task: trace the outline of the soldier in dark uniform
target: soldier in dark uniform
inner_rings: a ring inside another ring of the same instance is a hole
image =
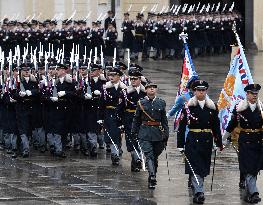
[[[122,23],[121,30],[123,33],[123,37],[122,48],[125,49],[129,48],[130,50],[131,52],[133,47],[134,36],[132,32],[133,29],[134,31],[133,21],[129,19],[129,13],[124,13],[124,21]]]
[[[89,76],[89,80],[87,82],[86,87],[87,93],[91,94],[90,95],[90,99],[88,99],[88,103],[87,107],[88,111],[88,116],[87,121],[89,122],[88,125],[87,139],[91,157],[92,156],[96,156],[97,154],[97,144],[99,141],[99,145],[101,149],[103,146],[102,142],[98,140],[98,135],[100,134],[101,128],[99,124],[97,123],[99,110],[100,98],[103,92],[103,87],[106,83],[106,79],[103,74],[102,76],[101,73],[101,69],[102,69],[101,65],[96,64],[92,64],[90,70]]]
[[[114,56],[114,48],[117,48],[117,42],[116,42],[118,35],[117,30],[116,30],[111,22],[108,23],[108,28],[105,33],[105,56],[112,57]]]
[[[142,167],[142,162],[140,153],[140,149],[138,147],[138,143],[132,138],[131,133],[132,124],[131,123],[133,119],[136,109],[138,101],[146,95],[144,86],[141,83],[141,76],[142,76],[141,72],[136,69],[130,69],[128,74],[130,78],[131,84],[131,85],[127,87],[127,93],[123,96],[121,101],[119,105],[118,106],[118,115],[120,122],[121,120],[120,124],[124,126],[125,136],[127,151],[131,153],[131,159],[132,157],[131,166],[131,171],[134,172],[139,172]]]
[[[37,80],[34,75],[30,74],[30,70],[32,69],[32,65],[30,64],[22,64],[21,66],[20,64],[21,72],[21,81],[19,85],[19,89],[17,90],[17,94],[15,98],[16,101],[17,99],[16,108],[17,124],[18,128],[19,136],[21,140],[21,146],[22,156],[24,157],[28,157],[29,155],[29,137],[32,133],[32,130],[35,126],[35,116],[37,116],[37,112],[39,112],[36,105],[38,101],[39,95],[39,89]]]
[[[47,135],[48,141],[49,139],[49,144],[52,148],[55,155],[59,157],[65,158],[66,154],[63,151],[62,140],[62,136],[65,136],[69,131],[70,124],[74,124],[69,120],[71,120],[70,115],[72,111],[72,99],[75,95],[75,87],[73,83],[72,79],[70,75],[66,73],[67,66],[61,64],[57,64],[57,75],[58,79],[54,83],[52,87],[52,92],[47,95],[47,99],[51,102],[48,105],[48,121],[53,125],[50,129]]]
[[[105,144],[110,144],[112,165],[119,165],[120,156],[121,142],[121,132],[118,126],[117,114],[116,109],[120,99],[126,89],[126,85],[120,81],[120,77],[123,73],[119,69],[115,67],[111,67],[108,71],[108,76],[110,81],[106,83],[101,94],[100,103],[100,107],[99,118],[98,123],[101,124],[104,122],[105,140]]]
[[[166,145],[169,135],[169,130],[165,107],[166,107],[165,101],[161,99],[156,97],[157,84],[148,83],[145,87],[147,96],[139,101],[138,102],[135,114],[132,125],[132,129],[131,133],[135,141],[138,140],[144,154],[146,158],[146,164],[148,171],[149,175],[148,182],[148,186],[150,189],[154,189],[157,182],[156,180],[156,176],[158,164],[158,157],[162,152]]]
[[[111,23],[116,30],[116,24],[115,17],[113,17],[113,13],[110,9],[107,13],[108,13],[108,17],[107,17],[104,22],[104,26],[105,32],[108,28],[109,23]]]
[[[185,106],[182,111],[182,118],[179,125],[177,138],[177,146],[180,152],[185,152],[185,155],[189,161],[195,173],[193,174],[188,163],[186,163],[185,170],[186,174],[190,174],[193,188],[193,192],[194,196],[193,201],[194,203],[203,204],[205,200],[203,187],[204,179],[210,172],[211,157],[213,145],[213,136],[217,147],[221,150],[223,149],[222,145],[222,141],[219,121],[217,108],[214,102],[206,96],[206,94],[208,87],[208,83],[204,81],[198,80],[193,83],[192,87],[195,92],[195,96],[191,98]],[[185,132],[188,125],[189,131],[185,139]]]
[[[81,151],[85,156],[89,156],[87,138],[88,129],[90,121],[88,120],[89,114],[89,108],[88,106],[89,104],[87,100],[90,99],[90,95],[87,91],[86,85],[88,81],[87,71],[88,65],[84,63],[80,64],[79,79],[77,79],[77,84],[76,97],[74,101],[74,119],[76,119],[74,123],[74,132],[73,136],[74,140],[74,148],[75,152],[79,152],[80,148],[82,150]]]
[[[140,13],[138,13],[137,17],[136,15],[137,20],[134,25],[135,33],[135,39],[133,48],[133,52],[138,56],[138,60],[141,61],[142,59],[142,54],[144,45],[145,33],[145,26],[142,20]]]
[[[16,159],[17,153],[17,135],[18,133],[16,119],[16,110],[15,108],[16,104],[15,95],[17,91],[18,81],[17,82],[18,76],[18,69],[16,65],[13,65],[12,72],[13,73],[9,74],[9,78],[6,80],[6,84],[4,86],[5,90],[4,91],[2,100],[3,102],[3,111],[1,114],[4,121],[3,124],[3,131],[5,143],[5,147],[7,150],[7,154],[11,154],[13,153],[12,157]]]
[[[241,129],[238,141],[239,149],[238,157],[239,161],[239,166],[240,172],[245,175],[245,179],[246,195],[244,200],[249,203],[257,203],[261,201],[258,190],[256,184],[258,172],[262,169],[262,127],[263,123],[262,112],[262,105],[258,98],[258,93],[261,88],[260,84],[249,84],[244,89],[247,93],[247,97],[243,100],[238,103],[234,109],[232,113],[231,119],[226,129],[226,131],[223,137],[223,141],[230,137],[230,133],[239,125]]]

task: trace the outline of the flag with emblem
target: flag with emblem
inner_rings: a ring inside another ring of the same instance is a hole
[[[187,42],[185,40],[184,42],[184,46],[185,50],[184,53],[185,53],[183,62],[182,69],[181,77],[179,86],[178,95],[180,95],[184,93],[184,92],[188,92],[187,86],[188,82],[194,78],[198,78],[198,75],[195,70],[195,67],[192,60],[188,46]]]
[[[192,80],[193,79],[198,79],[198,75],[196,71],[195,72],[195,67],[192,60],[188,46],[186,39],[188,38],[188,35],[183,33],[181,35],[180,33],[180,38],[183,40],[184,44],[184,58],[183,60],[182,71],[179,86],[178,92],[177,93],[177,97],[184,94],[188,92],[188,87],[187,89],[188,82]],[[181,113],[181,110],[180,110],[175,114],[175,119],[174,128],[175,130],[178,125],[180,120]]]
[[[227,76],[223,87],[219,97],[218,104],[220,122],[220,126],[222,134],[226,128],[231,118],[231,113],[233,110],[236,104],[241,100],[245,99],[246,95],[244,89],[246,85],[254,83],[253,82],[253,81],[249,67],[246,58],[243,48],[240,42],[241,41],[238,41],[239,47],[236,54],[233,58],[231,64],[230,69]]]

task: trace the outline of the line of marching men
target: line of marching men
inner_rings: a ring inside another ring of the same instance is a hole
[[[128,11],[126,12],[120,28],[123,37],[122,46],[122,50],[129,48],[133,57],[142,60],[142,56],[146,59],[150,57],[155,59],[160,58],[172,59],[175,57],[180,58],[183,46],[179,39],[179,34],[183,31],[189,33],[189,44],[191,53],[193,57],[200,55],[208,55],[216,53],[221,53],[230,50],[230,44],[234,43],[234,38],[232,30],[233,21],[236,21],[237,27],[237,31],[242,33],[243,27],[243,21],[239,12],[211,12],[207,13],[203,12],[196,12],[175,14],[171,12],[161,13],[148,12],[146,20],[143,13],[138,13],[135,20],[130,20]],[[59,47],[60,50],[64,45],[65,54],[69,55],[74,44],[80,44],[80,54],[82,57],[85,53],[85,46],[88,54],[90,49],[99,48],[102,46],[105,56],[113,56],[114,48],[117,47],[117,38],[119,34],[117,33],[115,17],[112,11],[108,11],[108,16],[104,22],[104,28],[101,20],[94,21],[90,27],[85,20],[76,20],[66,19],[62,21],[62,27],[58,26],[58,21],[48,19],[42,22],[35,19],[29,21],[21,22],[17,20],[12,20],[4,19],[0,31],[0,45],[7,54],[11,48],[13,51],[18,44],[22,48],[29,46],[29,48],[41,50],[41,45],[47,50],[53,49],[55,53]],[[121,58],[126,52],[118,52]]]
[[[106,64],[106,69],[102,69],[101,64],[82,62],[79,67],[72,72],[70,68],[70,64],[65,63],[61,64],[52,59],[48,63],[46,68],[43,62],[38,63],[38,69],[37,71],[32,63],[13,64],[9,66],[8,62],[3,68],[3,72],[1,78],[1,83],[0,126],[2,133],[1,143],[8,152],[15,159],[20,153],[23,158],[29,157],[30,148],[30,144],[43,153],[48,150],[54,155],[62,158],[66,158],[65,147],[69,141],[74,141],[73,147],[76,152],[80,151],[85,155],[96,156],[98,147],[104,150],[104,144],[106,144],[107,152],[111,153],[112,165],[118,165],[122,154],[121,143],[122,145],[121,133],[125,133],[126,142],[126,146],[132,157],[131,166],[131,171],[139,171],[142,167],[142,151],[144,143],[140,146],[138,142],[131,135],[131,125],[139,99],[143,99],[146,95],[146,90],[156,85],[150,85],[148,80],[142,76],[142,72],[143,68],[136,64],[130,64],[128,75],[124,74],[128,67],[123,62],[118,62],[114,65],[110,62]],[[165,112],[164,102],[161,100],[157,107],[159,112],[162,105],[162,118],[158,113],[158,118],[164,120],[166,132],[168,128]],[[163,140],[155,134],[155,140]],[[145,127],[149,120],[145,119]],[[160,121],[157,127],[161,126]],[[137,130],[141,125],[137,125]]]

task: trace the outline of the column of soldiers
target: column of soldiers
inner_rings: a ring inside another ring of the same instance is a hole
[[[179,40],[179,34],[183,31],[189,34],[189,45],[191,53],[193,57],[199,56],[219,54],[230,50],[230,46],[234,41],[234,37],[232,33],[232,24],[236,20],[238,32],[242,32],[243,22],[241,15],[237,12],[200,12],[195,12],[177,14],[172,12],[160,13],[149,12],[146,20],[143,13],[138,13],[135,20],[130,20],[128,11],[126,12],[120,29],[123,36],[122,45],[120,50],[130,49],[133,58],[140,60],[149,58],[158,59],[168,59],[181,58],[182,46]],[[117,40],[118,34],[116,28],[116,22],[112,11],[108,11],[108,18],[105,19],[103,28],[101,20],[94,21],[90,28],[86,20],[78,20],[74,21],[70,19],[63,20],[60,28],[57,21],[48,19],[43,22],[33,20],[24,22],[4,20],[1,25],[0,36],[0,45],[7,54],[11,48],[13,51],[17,44],[22,48],[28,45],[34,49],[39,48],[40,44],[43,45],[45,50],[49,49],[51,43],[55,51],[65,45],[65,52],[68,56],[74,44],[80,44],[80,54],[84,56],[85,48],[88,52],[96,47],[100,48],[101,46],[106,56],[113,56],[113,51],[117,45]],[[125,52],[120,52],[120,57],[124,57]]]
[[[225,12],[221,13],[217,12],[207,13],[193,13],[177,15],[173,13],[160,13],[156,14],[149,11],[147,19],[144,19],[143,13],[138,13],[135,21],[129,20],[129,13],[124,13],[124,20],[121,29],[123,33],[123,48],[129,48],[134,51],[134,53],[140,60],[142,53],[144,58],[151,57],[155,59],[159,58],[162,59],[166,59],[181,58],[182,45],[179,40],[179,34],[183,31],[189,34],[189,46],[193,57],[207,55],[219,54],[230,50],[230,44],[234,42],[234,37],[232,33],[232,25],[235,20],[238,26],[238,31],[241,31],[243,25],[241,15],[236,12]],[[156,50],[152,55],[151,52],[153,48]],[[131,30],[134,30],[134,35],[132,34]]]

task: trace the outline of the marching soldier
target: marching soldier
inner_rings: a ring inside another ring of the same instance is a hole
[[[47,136],[52,153],[59,157],[65,158],[67,154],[63,153],[62,138],[68,133],[70,125],[70,117],[72,106],[71,101],[75,94],[75,88],[72,79],[70,75],[66,73],[67,66],[60,64],[56,65],[58,80],[53,80],[51,92],[48,93],[47,98],[50,102],[48,105],[47,119],[51,125]]]
[[[239,149],[238,157],[239,161],[239,166],[240,172],[245,175],[245,181],[246,195],[244,200],[249,203],[257,203],[261,201],[258,190],[256,184],[258,172],[262,169],[262,128],[263,123],[262,112],[262,105],[258,98],[258,93],[261,88],[260,84],[248,84],[244,89],[247,94],[246,98],[238,103],[234,109],[232,114],[231,119],[226,129],[226,131],[222,139],[225,140],[229,137],[231,132],[239,125],[241,129],[238,141]]]
[[[142,167],[142,162],[140,152],[137,141],[134,141],[134,140],[131,135],[132,122],[136,109],[138,101],[146,95],[144,86],[141,83],[141,76],[142,76],[141,72],[135,69],[131,69],[128,74],[131,82],[131,85],[127,87],[127,92],[123,96],[121,101],[119,105],[118,106],[118,115],[120,122],[121,120],[120,124],[124,126],[125,136],[127,151],[131,153],[131,159],[132,157],[131,166],[131,171],[134,172],[139,172]]]
[[[105,56],[113,57],[114,55],[114,48],[117,48],[117,42],[116,42],[118,35],[117,30],[116,30],[111,22],[108,23],[108,28],[105,33]]]
[[[165,109],[166,105],[165,101],[157,97],[156,98],[157,84],[150,83],[145,86],[147,96],[139,101],[138,102],[135,114],[132,125],[132,129],[131,134],[134,139],[134,141],[139,140],[139,144],[146,158],[146,164],[148,171],[149,175],[148,180],[148,189],[154,189],[157,183],[156,178],[157,169],[158,165],[158,157],[162,152],[166,145],[169,135],[169,130],[167,118]]]
[[[21,141],[21,145],[22,157],[26,158],[27,157],[29,156],[29,136],[31,136],[32,132],[32,130],[35,126],[35,117],[37,116],[37,112],[39,112],[36,105],[38,101],[39,96],[39,92],[38,83],[34,75],[31,74],[30,71],[32,69],[32,65],[30,64],[22,64],[21,66],[20,64],[21,72],[21,82],[20,82],[18,91],[15,98],[17,101],[16,105],[17,123],[19,135]]]
[[[12,158],[16,158],[17,156],[17,135],[18,133],[16,119],[16,108],[15,110],[16,104],[15,95],[17,91],[18,81],[17,83],[18,74],[18,70],[17,66],[13,63],[12,73],[7,74],[9,75],[9,76],[4,86],[5,90],[4,91],[2,101],[3,99],[3,111],[1,114],[4,120],[3,125],[3,130],[4,138],[5,142],[4,143],[7,150],[7,154],[12,154],[13,152]]]
[[[116,29],[116,24],[115,17],[113,17],[113,12],[110,10],[107,12],[108,16],[105,20],[104,22],[104,26],[105,32],[108,28],[108,25],[111,24],[112,24],[115,29]]]
[[[123,73],[119,69],[115,67],[108,68],[108,77],[110,81],[106,83],[101,94],[100,103],[99,109],[100,107],[99,118],[98,123],[100,124],[104,123],[105,139],[105,144],[110,144],[112,165],[119,165],[120,158],[121,142],[121,133],[118,122],[116,109],[119,103],[119,100],[123,94],[126,88],[126,85],[120,81],[120,78]]]
[[[142,20],[140,13],[138,13],[137,17],[136,15],[137,21],[136,21],[134,26],[135,34],[135,38],[133,51],[137,56],[138,54],[138,61],[141,61],[142,59],[142,55],[144,43],[145,30],[145,26]]]
[[[177,138],[177,146],[180,152],[184,153],[186,158],[188,159],[185,168],[186,174],[191,174],[191,181],[193,188],[193,192],[194,196],[193,201],[194,203],[203,204],[205,200],[204,193],[204,186],[203,188],[204,179],[210,172],[211,157],[212,153],[213,143],[213,136],[217,147],[219,147],[222,151],[222,141],[219,121],[217,108],[214,102],[206,96],[207,91],[208,87],[208,83],[202,80],[198,80],[193,83],[193,88],[195,92],[195,96],[190,99],[182,111],[182,118],[179,125]],[[189,130],[186,138],[185,136],[185,132],[187,125]]]
[[[122,23],[121,30],[123,33],[123,37],[122,48],[124,49],[124,53],[126,48],[127,50],[127,48],[131,50],[132,51],[133,46],[134,36],[132,32],[133,29],[134,31],[133,21],[129,19],[129,13],[127,12],[125,13],[124,14],[124,21]]]

